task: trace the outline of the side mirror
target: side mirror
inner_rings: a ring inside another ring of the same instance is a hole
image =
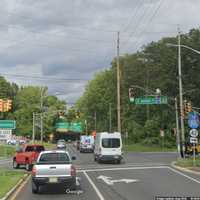
[[[73,157],[70,159],[75,160],[76,160],[76,157],[75,156],[71,156]]]

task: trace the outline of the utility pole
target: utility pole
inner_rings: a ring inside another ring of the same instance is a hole
[[[121,132],[121,109],[120,94],[120,68],[119,53],[119,45],[120,41],[119,36],[120,38],[120,32],[117,32],[117,126],[118,132],[122,133]]]
[[[97,119],[96,110],[94,114],[95,126],[95,132],[97,128]]]
[[[177,150],[177,151],[180,158],[180,136],[179,125],[179,121],[178,108],[177,99],[175,96],[175,109],[176,123],[176,136]]]
[[[112,114],[111,107],[111,103],[109,103],[109,131],[111,134],[112,130]]]
[[[185,155],[184,152],[185,150],[185,137],[184,122],[183,113],[184,115],[183,104],[183,93],[182,78],[181,61],[181,36],[180,29],[178,26],[178,72],[179,86],[179,90],[180,106],[180,111],[181,127],[181,154],[184,159]]]
[[[41,88],[41,102],[39,103],[41,103],[40,107],[41,111],[40,120],[40,124],[41,128],[40,126],[41,131],[40,138],[41,143],[43,143],[43,88]]]
[[[34,145],[35,141],[35,113],[33,111],[33,121],[32,134],[32,142]]]

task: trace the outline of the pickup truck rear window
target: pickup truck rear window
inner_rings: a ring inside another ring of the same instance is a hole
[[[65,153],[44,153],[46,154],[42,154],[40,158],[38,163],[36,164],[66,164],[70,163],[70,159],[68,155]]]
[[[40,152],[45,150],[43,146],[27,146],[25,150],[27,152]]]

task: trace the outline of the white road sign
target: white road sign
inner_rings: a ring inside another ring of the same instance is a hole
[[[197,144],[198,142],[198,138],[194,137],[190,137],[190,143],[193,144]]]
[[[112,180],[111,181],[112,177],[109,177],[101,175],[98,177],[96,178],[99,179],[103,180],[106,184],[110,185],[114,185],[114,183],[123,182],[129,184],[127,183],[132,183],[140,181],[137,179],[124,179]]]
[[[198,135],[198,130],[196,129],[191,129],[189,133],[191,137],[197,137]]]
[[[12,135],[12,130],[6,129],[0,129],[0,140],[6,141],[7,140],[11,139]]]

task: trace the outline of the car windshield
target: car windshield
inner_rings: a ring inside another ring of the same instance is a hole
[[[25,151],[28,152],[33,152],[31,151],[38,152],[44,151],[44,147],[42,146],[27,146]]]
[[[103,138],[102,141],[102,147],[107,148],[119,148],[120,146],[120,139],[118,138]]]
[[[70,163],[70,159],[68,155],[69,154],[63,153],[44,153],[46,154],[42,154],[40,158],[38,163],[36,164],[66,164]]]

